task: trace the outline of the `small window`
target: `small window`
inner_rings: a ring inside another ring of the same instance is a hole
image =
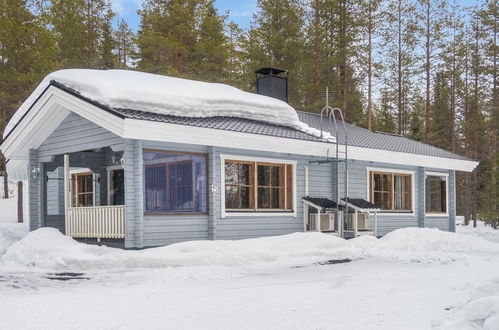
[[[293,171],[292,165],[231,160],[225,160],[225,206],[227,210],[238,211],[292,211],[293,207],[292,171]]]
[[[447,213],[447,176],[427,175],[425,179],[425,205],[426,213]]]
[[[205,154],[174,153],[154,151],[147,151],[143,153],[144,167],[144,188],[145,196],[144,207],[145,213],[152,214],[172,214],[195,213],[207,213],[207,163]]]
[[[382,172],[370,171],[370,201],[381,208],[382,210],[387,211],[408,212],[412,211],[412,178],[411,174]]]
[[[81,173],[72,174],[72,203],[73,207],[85,207],[94,206],[94,190],[93,192],[94,182],[93,173],[89,172]]]

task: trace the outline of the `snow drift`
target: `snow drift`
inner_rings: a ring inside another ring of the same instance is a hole
[[[51,228],[42,228],[31,233],[9,247],[2,259],[5,264],[13,266],[24,266],[51,269],[68,269],[121,268],[201,266],[251,267],[263,264],[288,267],[305,265],[333,259],[355,259],[371,257],[392,259],[413,262],[435,262],[446,263],[465,259],[470,253],[499,253],[499,245],[470,236],[444,232],[437,229],[428,229],[410,228],[397,230],[380,239],[366,236],[351,240],[346,240],[322,233],[296,233],[287,235],[232,241],[228,240],[184,242],[167,246],[136,251],[130,251],[84,244],[78,242]]]
[[[107,70],[67,69],[54,72],[45,77],[35,90],[17,111],[9,122],[4,133],[4,137],[8,134],[50,83],[54,81],[74,90],[89,99],[111,108],[122,109],[128,109],[169,115],[189,117],[207,117],[222,116],[246,118],[295,128],[311,134],[318,135],[318,131],[301,122],[295,110],[285,102],[266,96],[245,92],[229,85],[202,82],[134,71],[122,70]]]
[[[6,224],[0,224],[0,258],[11,245],[20,240],[28,233],[28,228],[27,224],[8,223]]]

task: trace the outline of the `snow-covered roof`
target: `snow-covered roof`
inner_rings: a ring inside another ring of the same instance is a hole
[[[112,109],[127,109],[151,113],[184,117],[198,118],[217,117],[232,117],[250,119],[294,128],[309,134],[318,135],[318,131],[309,127],[300,121],[295,110],[285,102],[266,96],[246,92],[225,84],[203,82],[141,72],[125,70],[106,70],[68,69],[54,72],[45,77],[35,90],[21,106],[9,122],[4,132],[4,138],[11,131],[36,100],[53,81],[73,90],[88,99]]]

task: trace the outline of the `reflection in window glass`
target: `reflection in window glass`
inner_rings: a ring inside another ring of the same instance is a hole
[[[179,154],[163,152],[148,152],[143,152],[145,197],[144,208],[146,213],[203,213],[207,211],[206,159],[206,155],[188,154]]]

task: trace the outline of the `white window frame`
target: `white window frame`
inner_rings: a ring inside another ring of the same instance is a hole
[[[424,197],[423,201],[424,207],[425,217],[448,217],[449,215],[449,173],[447,172],[443,172],[425,171],[424,180]],[[446,212],[444,213],[427,213],[426,210],[426,178],[429,176],[435,176],[442,177],[442,176],[446,177]]]
[[[379,211],[378,214],[380,216],[397,216],[416,217],[415,192],[415,171],[409,170],[402,170],[391,168],[367,167],[366,166],[367,196],[367,200],[371,203],[370,184],[370,171],[379,172],[384,172],[396,174],[407,174],[411,175],[411,212],[403,212]]]
[[[108,166],[106,167],[107,175],[107,205],[110,206],[111,204],[111,183],[112,181],[111,172],[115,170],[119,170],[124,169],[123,165],[111,165],[113,166]]]
[[[234,155],[220,154],[221,174],[220,186],[221,196],[221,218],[232,217],[263,217],[290,216],[297,217],[297,213],[296,171],[297,161],[293,160],[279,159],[269,158],[253,157]],[[225,160],[259,162],[292,165],[292,205],[293,211],[283,212],[275,211],[261,212],[263,211],[245,212],[227,212],[225,205]]]

